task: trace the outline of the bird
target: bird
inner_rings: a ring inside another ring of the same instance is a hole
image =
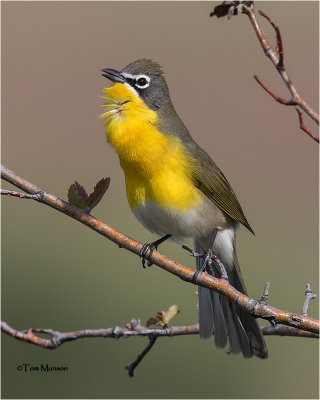
[[[105,68],[101,70],[103,76],[113,83],[104,89],[103,95],[105,111],[101,116],[104,120],[105,129],[108,143],[116,150],[124,173],[128,203],[135,216],[147,230],[160,236],[155,242],[145,244],[141,253],[144,262],[149,249],[148,257],[161,243],[169,238],[178,241],[193,239],[195,252],[204,255],[196,259],[197,271],[205,271],[218,277],[222,276],[222,271],[218,264],[211,260],[213,255],[221,261],[231,285],[241,292],[248,294],[241,274],[236,253],[236,232],[241,224],[253,233],[236,196],[226,177],[205,150],[200,147],[192,137],[173,106],[162,68],[158,63],[150,59],[140,59],[129,64],[122,69]],[[255,318],[243,310],[232,300],[221,294],[199,286],[198,294],[199,330],[200,338],[209,339],[213,334],[215,347],[224,348],[229,344],[229,353],[242,355],[246,358],[257,357],[261,359],[268,359],[268,350],[260,329]]]

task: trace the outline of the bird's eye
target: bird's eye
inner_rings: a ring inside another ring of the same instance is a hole
[[[148,79],[145,77],[141,77],[137,79],[136,82],[135,86],[138,88],[143,89],[149,86],[149,83],[150,79]]]
[[[146,78],[139,78],[137,82],[137,85],[142,86],[144,86],[147,82]]]

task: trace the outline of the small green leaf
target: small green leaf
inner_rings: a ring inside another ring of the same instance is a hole
[[[68,194],[68,200],[70,204],[85,210],[89,212],[98,204],[104,195],[110,184],[110,178],[103,178],[95,185],[94,190],[89,196],[84,188],[77,181],[69,187]]]
[[[86,208],[85,207],[85,199],[80,195],[77,192],[76,184],[72,184],[69,188],[68,193],[68,200],[70,204],[82,209]]]
[[[169,308],[165,314],[163,320],[165,324],[169,324],[167,323],[176,315],[180,312],[180,311],[177,305],[173,305],[169,307]]]
[[[162,326],[162,327],[166,326],[171,319],[180,312],[180,311],[177,305],[173,305],[169,307],[169,308],[166,312],[164,311],[159,311],[156,316],[157,317],[151,317],[147,320],[146,325],[148,327],[152,325]]]

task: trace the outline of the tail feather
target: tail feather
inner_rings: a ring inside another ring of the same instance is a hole
[[[199,287],[199,325],[200,337],[206,339],[214,334],[215,345],[219,348],[224,348],[229,342],[231,353],[236,354],[242,353],[245,358],[249,358],[253,356],[264,359],[268,358],[268,351],[262,334],[256,320],[250,315],[240,308],[236,303],[224,296],[205,288]],[[238,290],[243,293],[247,294],[241,274],[235,250],[235,244],[234,231],[219,231],[213,249],[213,251],[221,260],[226,268],[230,283]],[[206,251],[210,238],[205,238],[201,241],[195,240],[195,251],[202,253]],[[202,259],[197,258],[197,269],[201,269]],[[233,254],[230,255],[230,249],[233,249]]]
[[[241,344],[236,327],[236,326],[229,302],[225,297],[221,296],[221,300],[223,307],[228,335],[230,347],[232,354],[239,354],[241,351]]]
[[[247,332],[246,331],[239,317],[239,313],[236,309],[236,304],[232,301],[229,300],[230,307],[232,311],[232,315],[236,325],[238,334],[238,338],[240,342],[240,346],[242,353],[245,358],[250,358],[251,356],[251,350],[250,343]]]
[[[251,350],[253,355],[259,358],[264,359],[268,359],[268,351],[262,334],[257,322],[253,317],[242,310],[237,305],[238,311],[237,311],[242,323],[245,328],[248,338],[250,345]]]
[[[208,339],[212,336],[214,321],[213,303],[211,300],[210,290],[209,289],[198,286],[199,302],[199,330],[200,338],[204,339]],[[200,253],[201,249],[200,244],[195,240],[195,251]],[[197,270],[200,270],[201,266],[201,261],[198,257],[196,259]]]
[[[215,346],[218,348],[223,348],[226,346],[228,339],[225,319],[221,302],[221,297],[218,293],[207,290],[209,291],[211,297],[211,301],[213,305],[214,321],[214,334]],[[212,330],[211,333],[212,335]]]
[[[214,324],[214,316],[215,314],[213,310],[213,302],[211,301],[210,290],[202,287],[198,287],[199,299],[199,314],[200,338],[207,339],[211,337],[213,332]]]

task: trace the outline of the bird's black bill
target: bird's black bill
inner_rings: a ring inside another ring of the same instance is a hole
[[[103,76],[110,80],[114,82],[118,82],[122,83],[126,81],[125,80],[122,76],[119,71],[115,70],[116,69],[104,68],[106,69],[102,69],[101,72],[105,72],[101,75]]]

